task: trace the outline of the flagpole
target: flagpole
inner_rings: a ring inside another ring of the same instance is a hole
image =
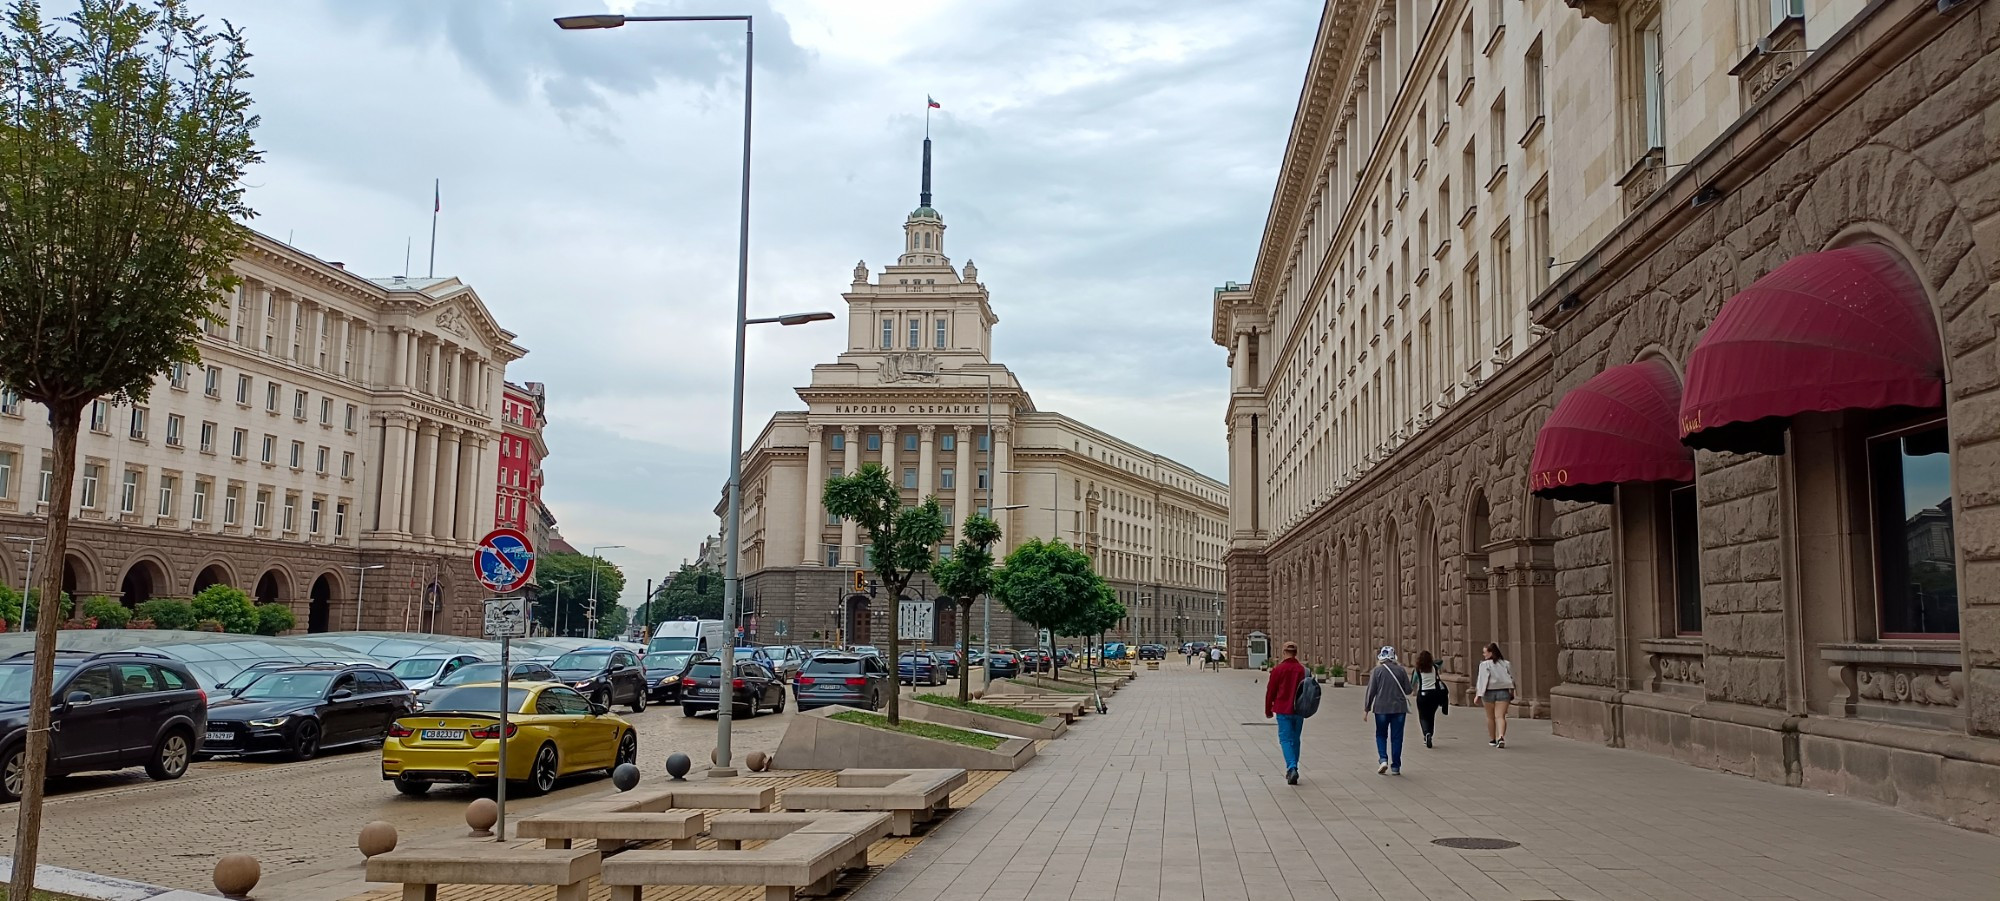
[[[438,214],[441,209],[441,179],[435,179],[434,184],[434,206],[429,255],[429,269],[428,278],[435,278],[435,256]]]

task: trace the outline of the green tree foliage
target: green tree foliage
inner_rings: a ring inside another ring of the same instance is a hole
[[[600,625],[610,609],[617,606],[625,584],[625,577],[614,563],[582,554],[544,553],[537,556],[535,580],[539,587],[539,595],[534,607],[534,619],[554,634],[559,610],[562,634],[584,635],[586,631],[594,559]]]
[[[900,605],[898,601],[914,576],[931,570],[936,547],[948,532],[935,497],[926,498],[919,506],[903,507],[901,493],[880,464],[868,463],[852,474],[828,479],[823,490],[823,504],[828,513],[854,520],[870,541],[871,567],[882,583],[888,599],[888,652],[892,670],[900,659]],[[900,725],[899,691],[889,695],[887,714],[892,725]]]
[[[225,632],[240,634],[255,634],[259,619],[257,607],[242,590],[229,585],[210,585],[195,596],[189,604],[195,621],[213,620],[221,623]]]
[[[945,596],[957,599],[960,607],[961,649],[970,652],[971,610],[977,598],[991,591],[995,574],[992,546],[1001,538],[1001,530],[997,523],[986,517],[975,514],[967,517],[961,527],[961,537],[950,558],[937,563],[931,570],[933,580]],[[962,664],[959,685],[959,702],[970,703],[970,687],[969,669]]]
[[[39,599],[28,607],[26,624],[21,623],[22,601],[21,593],[6,586],[0,584],[0,621],[4,621],[11,629],[33,629],[36,625]],[[60,603],[63,618],[67,618],[72,606],[71,600],[65,595]],[[40,589],[35,589],[30,592],[30,598],[40,598]]]
[[[291,629],[296,625],[295,615],[286,605],[278,603],[270,603],[256,606],[257,618],[255,633],[266,636],[275,636]]]
[[[1048,629],[1059,636],[1088,634],[1079,630],[1093,622],[1093,608],[1116,596],[1093,568],[1090,557],[1058,540],[1046,542],[1031,538],[1011,552],[994,580],[993,595],[1019,619],[1038,629]]]
[[[150,620],[156,628],[166,630],[194,630],[197,620],[190,603],[184,601],[169,599],[154,599],[138,604],[134,611],[135,618]]]
[[[597,623],[596,638],[607,640],[616,640],[621,638],[631,623],[631,612],[625,607],[618,605],[612,605],[600,613]]]
[[[98,629],[113,629],[124,628],[130,617],[130,611],[117,600],[104,596],[94,596],[83,599],[81,615],[84,619],[94,620]]]
[[[652,608],[648,625],[690,617],[699,619],[720,620],[724,612],[723,582],[721,573],[711,568],[703,568],[684,563],[658,590]]]
[[[246,90],[248,51],[232,25],[213,31],[178,0],[78,0],[75,11],[50,21],[35,0],[13,0],[0,19],[0,256],[0,382],[47,408],[51,428],[52,482],[60,487],[47,512],[47,558],[64,560],[72,512],[76,440],[82,412],[96,398],[142,400],[170,364],[197,362],[201,321],[219,312],[238,280],[230,266],[248,238],[242,176],[260,158],[251,137],[257,122]],[[49,616],[37,630],[24,779],[9,897],[31,898],[39,841],[57,622]],[[62,566],[51,566],[42,583],[45,596],[60,593]]]

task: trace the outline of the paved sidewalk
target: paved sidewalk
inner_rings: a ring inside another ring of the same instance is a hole
[[[1301,786],[1284,785],[1274,730],[1261,716],[1261,672],[1203,673],[1165,665],[1111,697],[1108,717],[1091,716],[853,895],[856,901],[1198,899],[1621,899],[1752,898],[1817,899],[2000,898],[2000,840],[1887,808],[1684,766],[1658,757],[1552,737],[1546,722],[1513,721],[1506,751],[1486,746],[1482,711],[1463,707],[1441,721],[1437,749],[1424,749],[1412,715],[1403,777],[1376,775],[1372,725],[1361,714],[1359,689],[1328,690],[1321,712],[1306,723]],[[1432,845],[1433,838],[1496,837],[1521,843],[1509,850],[1465,852]]]

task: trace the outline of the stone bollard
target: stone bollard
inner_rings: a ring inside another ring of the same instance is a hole
[[[624,763],[619,765],[612,771],[612,781],[615,788],[621,792],[630,791],[640,783],[641,773],[638,767],[631,763]]]
[[[375,821],[365,825],[360,831],[356,845],[364,857],[372,857],[394,850],[398,842],[398,833],[393,825],[384,821]]]
[[[221,857],[216,863],[212,878],[215,888],[227,898],[236,899],[245,899],[260,880],[261,868],[256,858],[247,854],[233,853]]]
[[[493,835],[492,829],[498,819],[498,807],[496,802],[489,798],[477,798],[468,805],[465,815],[465,821],[472,831],[471,835],[478,837],[489,837]]]
[[[746,767],[753,772],[762,772],[768,770],[770,766],[770,756],[763,751],[754,751],[745,756]]]
[[[672,754],[667,758],[666,765],[667,772],[674,781],[685,781],[685,777],[691,768],[691,761],[686,754],[677,752]]]

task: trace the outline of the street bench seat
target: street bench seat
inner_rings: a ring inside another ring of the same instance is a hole
[[[836,774],[836,787],[802,787],[787,789],[783,799],[785,810],[885,811],[891,814],[894,836],[914,835],[914,825],[950,809],[951,792],[968,784],[964,769],[847,769]]]
[[[722,851],[633,851],[606,861],[600,880],[611,889],[612,901],[643,901],[643,887],[677,885],[721,886],[725,885],[764,886],[766,901],[788,901],[800,890],[811,896],[831,893],[843,871],[867,867],[868,846],[891,831],[889,814],[799,814],[747,813],[718,815],[711,822],[711,831],[723,845]],[[753,850],[739,850],[743,840],[765,840],[765,844]]]
[[[674,849],[693,850],[696,838],[704,829],[704,814],[698,810],[668,810],[659,812],[606,810],[593,805],[589,810],[564,809],[523,819],[517,824],[516,835],[526,838],[543,838],[550,849],[568,849],[575,839],[592,839],[597,849],[607,854],[616,853],[631,844],[656,841],[670,840]]]
[[[844,833],[862,837],[869,843],[891,834],[893,817],[886,813],[856,812],[812,812],[808,813],[750,813],[717,815],[709,821],[709,833],[723,850],[737,850],[745,840],[774,840],[794,832],[817,833]]]
[[[486,845],[398,850],[368,858],[365,877],[372,882],[403,884],[402,901],[436,901],[438,885],[506,885],[555,886],[557,901],[586,901],[588,879],[600,873],[602,857],[597,851],[520,848]]]

